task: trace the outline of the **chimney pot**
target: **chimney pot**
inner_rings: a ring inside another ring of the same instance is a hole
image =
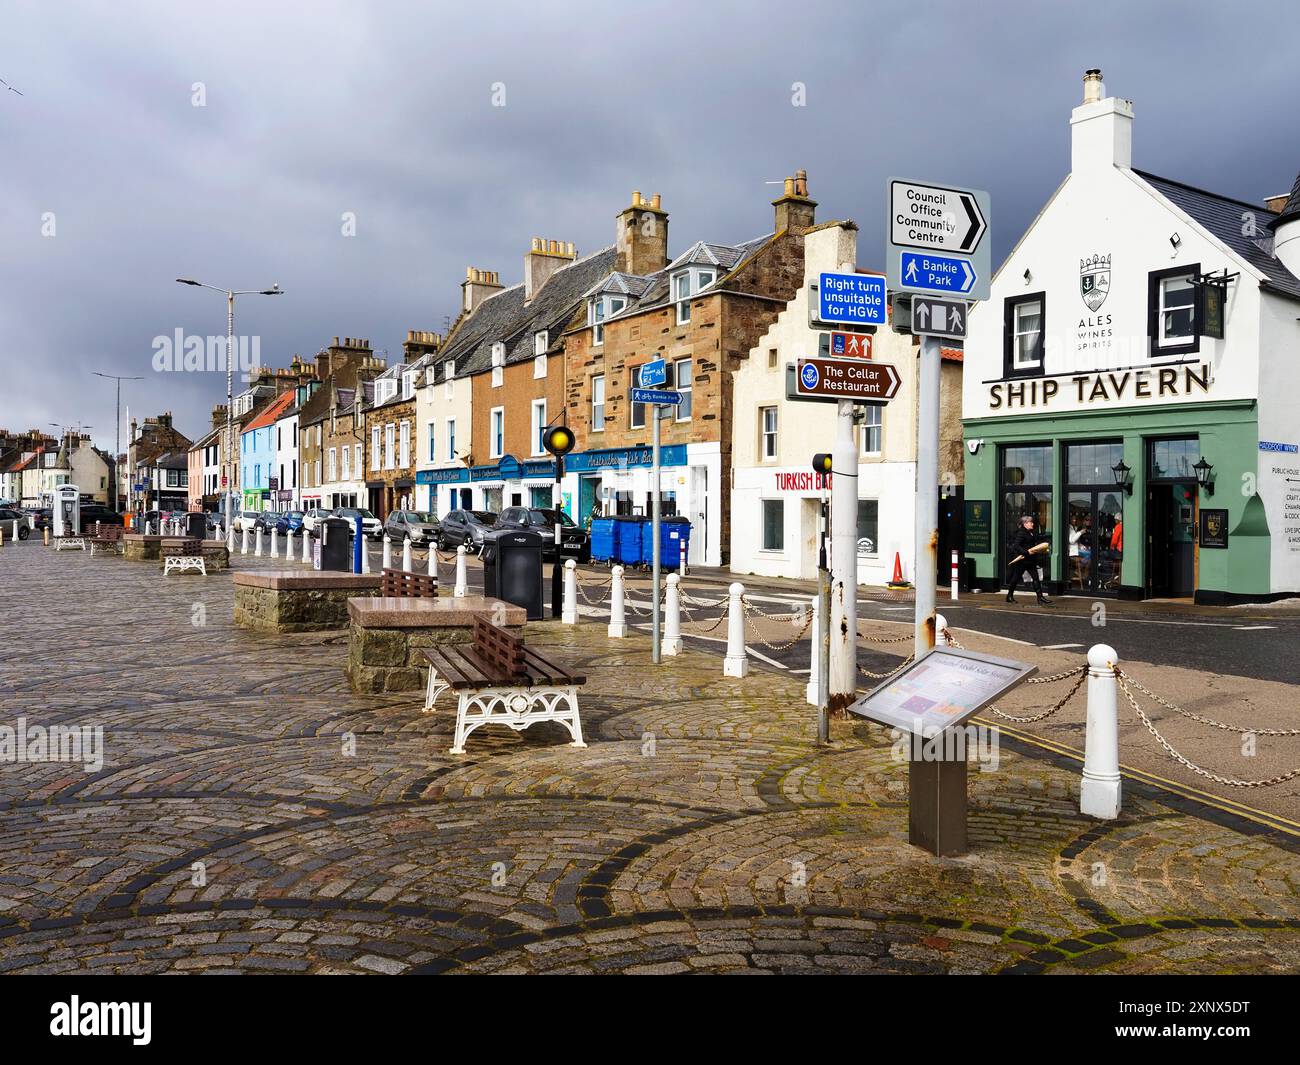
[[[654,193],[652,200],[652,208],[657,211],[660,210],[661,204],[661,197],[659,193]]]
[[[1086,71],[1083,80],[1084,84],[1083,103],[1087,104],[1099,102],[1102,97],[1102,72],[1098,67]]]
[[[642,198],[639,190],[634,190],[632,194],[632,206],[640,206],[642,203]]]

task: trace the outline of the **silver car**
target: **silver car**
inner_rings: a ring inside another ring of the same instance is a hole
[[[393,540],[399,541],[409,537],[415,545],[435,542],[440,530],[440,524],[432,513],[409,510],[399,510],[391,513],[384,524],[384,531]]]

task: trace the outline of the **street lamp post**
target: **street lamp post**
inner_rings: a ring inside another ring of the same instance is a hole
[[[116,381],[115,426],[115,447],[111,472],[112,496],[111,506],[113,510],[117,510],[120,487],[118,468],[120,452],[120,438],[121,416],[120,396],[121,382],[125,380],[138,381],[144,378],[136,376],[131,377],[108,374],[97,371],[92,371],[95,375]]]
[[[226,454],[228,466],[223,466],[223,474],[226,478],[225,505],[225,528],[230,530],[233,520],[233,479],[234,465],[233,432],[233,339],[234,299],[237,295],[258,294],[271,296],[284,294],[277,283],[265,290],[231,290],[205,284],[192,279],[176,278],[177,282],[186,285],[205,288],[224,293],[227,300],[227,405],[226,432]]]

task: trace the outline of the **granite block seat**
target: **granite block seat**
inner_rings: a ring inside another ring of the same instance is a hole
[[[234,575],[234,621],[238,626],[259,631],[287,633],[342,628],[349,624],[348,603],[355,598],[379,595],[381,577],[377,575],[295,569],[237,571]]]
[[[123,556],[127,559],[133,561],[158,561],[161,557],[161,547],[164,540],[169,538],[157,534],[127,533],[122,536],[123,548]]]
[[[351,599],[348,603],[349,651],[346,673],[353,692],[417,691],[425,686],[427,662],[422,653],[427,649],[452,644],[473,644],[475,618],[484,617],[517,635],[527,620],[524,608],[493,598],[468,596],[435,598],[431,597]]]

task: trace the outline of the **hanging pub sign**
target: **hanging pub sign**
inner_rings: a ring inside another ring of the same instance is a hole
[[[1223,339],[1225,334],[1225,323],[1226,285],[1212,281],[1198,283],[1196,287],[1198,304],[1196,317],[1200,325],[1199,334],[1214,339]]]

